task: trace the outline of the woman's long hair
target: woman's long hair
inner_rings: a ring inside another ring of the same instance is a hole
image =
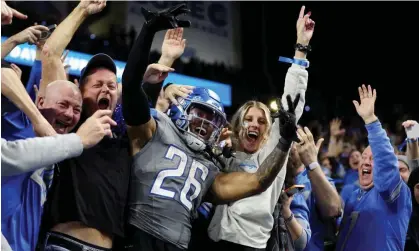
[[[266,130],[263,136],[263,141],[261,146],[266,142],[270,134],[272,125],[272,120],[269,108],[264,104],[258,101],[252,100],[248,101],[239,108],[233,116],[231,121],[232,133],[231,139],[232,141],[233,149],[237,149],[240,143],[240,138],[244,136],[245,132],[244,127],[244,119],[249,109],[253,107],[257,108],[263,111],[267,122],[266,126]]]

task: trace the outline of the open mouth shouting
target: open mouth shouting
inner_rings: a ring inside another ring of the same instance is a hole
[[[248,141],[252,143],[256,142],[257,141],[259,136],[259,132],[257,131],[252,130],[248,130],[247,135]]]
[[[371,174],[371,169],[362,169],[362,176],[368,175]]]
[[[195,129],[195,133],[200,136],[204,138],[207,136],[207,130],[205,128],[201,127],[196,127]]]
[[[62,121],[57,119],[58,120],[55,120],[54,124],[54,128],[58,134],[64,134],[66,133],[68,128],[70,125],[70,123]]]
[[[104,98],[99,99],[98,104],[98,108],[102,110],[110,109],[109,108],[110,104],[110,100],[108,98],[104,97]]]

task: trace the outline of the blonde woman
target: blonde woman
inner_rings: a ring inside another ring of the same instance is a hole
[[[272,214],[281,193],[286,173],[286,162],[277,177],[267,190],[261,194],[224,205],[217,206],[215,213],[208,229],[209,236],[212,240],[223,243],[218,250],[222,249],[247,250],[265,250],[274,222]],[[226,172],[238,171],[255,172],[265,159],[274,149],[280,137],[279,123],[277,118],[272,124],[270,111],[263,103],[256,101],[248,101],[237,111],[232,120],[232,142],[236,152],[235,158],[230,158],[227,162]],[[289,69],[285,81],[284,93],[282,97],[282,103],[287,110],[286,96],[290,94],[293,101],[299,93],[300,98],[295,111],[297,122],[302,115],[305,102],[305,93],[307,88],[308,74],[305,68],[294,63]],[[307,46],[313,34],[314,23],[310,18],[310,13],[304,15],[304,6],[302,6],[297,24],[297,44]],[[306,53],[296,49],[295,58],[306,61]]]

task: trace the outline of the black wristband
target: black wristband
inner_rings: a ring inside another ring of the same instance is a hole
[[[294,49],[304,53],[306,54],[312,50],[310,45],[303,45],[299,43],[297,43],[296,45],[295,43]]]
[[[164,86],[163,87],[163,91],[165,91],[168,86],[169,88],[169,86],[174,84],[170,82],[168,83]]]

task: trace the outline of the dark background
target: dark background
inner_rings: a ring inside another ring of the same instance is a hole
[[[418,3],[414,2],[299,2],[238,2],[240,10],[242,69],[230,69],[221,64],[207,65],[196,59],[186,65],[179,63],[175,66],[178,72],[189,75],[232,84],[233,90],[233,106],[226,111],[231,115],[244,102],[253,98],[265,101],[274,96],[282,94],[285,75],[289,65],[277,62],[278,56],[293,57],[294,53],[293,46],[296,40],[296,22],[301,5],[306,5],[306,11],[312,11],[312,18],[316,23],[314,35],[311,41],[313,51],[307,56],[310,62],[308,90],[306,94],[307,104],[311,109],[303,115],[302,124],[316,119],[324,124],[334,117],[341,117],[347,125],[359,122],[351,100],[358,98],[357,87],[363,83],[372,85],[378,92],[378,98],[376,112],[382,120],[390,124],[392,130],[396,129],[396,121],[406,117],[418,120],[419,114],[417,94],[418,40]],[[90,53],[105,52],[117,59],[126,61],[132,40],[135,35],[126,31],[125,35],[90,40],[86,27],[104,14],[118,2],[109,2],[104,12],[91,17],[83,24],[70,44],[69,49]],[[2,35],[11,35],[37,21],[59,22],[66,16],[60,16],[54,6],[48,2],[8,2],[13,6],[29,15],[29,20],[23,21],[15,20],[13,27],[3,26]],[[22,66],[26,78],[30,69]],[[69,2],[68,5],[75,6],[78,2]],[[154,53],[152,59],[159,57]]]

